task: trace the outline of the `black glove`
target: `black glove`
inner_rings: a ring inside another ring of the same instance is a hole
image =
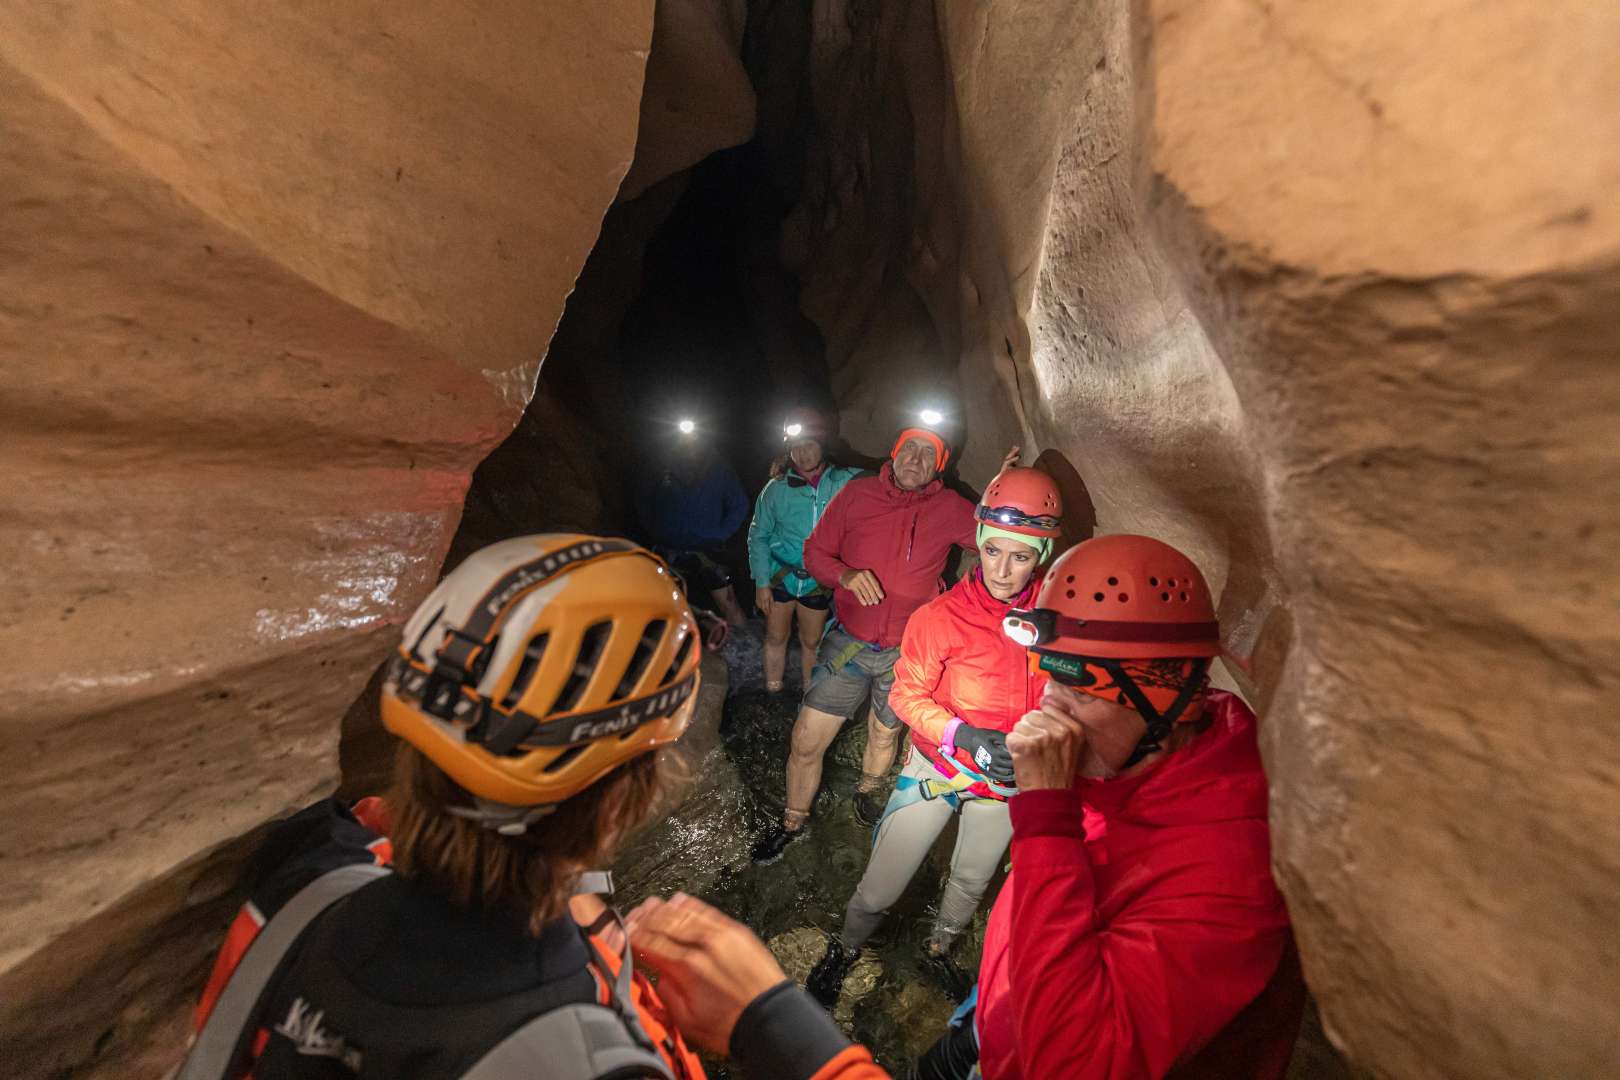
[[[948,1030],[916,1063],[914,1074],[917,1080],[966,1080],[980,1056],[970,1012],[965,1022]]]
[[[1013,763],[1005,742],[1005,734],[999,731],[975,726],[964,722],[955,733],[954,743],[957,748],[966,752],[977,770],[998,783],[1011,783],[1014,778]]]

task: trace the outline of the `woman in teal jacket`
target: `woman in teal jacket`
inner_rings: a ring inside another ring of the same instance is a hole
[[[831,601],[831,591],[820,585],[804,568],[802,547],[831,499],[860,471],[827,463],[823,448],[829,425],[818,411],[803,408],[790,414],[783,428],[790,461],[783,475],[769,481],[759,496],[748,534],[750,569],[756,588],[756,603],[766,618],[764,667],[767,692],[782,691],[788,639],[796,614],[805,686],[808,682]]]

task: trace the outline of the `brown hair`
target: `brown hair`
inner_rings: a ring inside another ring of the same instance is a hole
[[[449,812],[449,807],[470,805],[470,797],[413,745],[401,742],[396,752],[394,781],[387,797],[394,868],[403,877],[426,881],[462,907],[505,909],[524,919],[532,935],[563,914],[579,872],[604,865],[629,833],[650,819],[675,784],[678,768],[664,751],[645,754],[623,764],[534,823],[520,836],[507,836]]]

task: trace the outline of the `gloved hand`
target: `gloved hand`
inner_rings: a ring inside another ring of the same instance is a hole
[[[958,749],[966,752],[977,770],[998,783],[1011,783],[1014,778],[1013,761],[1007,748],[1005,734],[999,731],[980,727],[963,722],[955,734],[954,744]]]

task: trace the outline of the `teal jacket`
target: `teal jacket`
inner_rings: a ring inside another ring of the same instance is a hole
[[[804,569],[803,556],[804,543],[827,506],[848,481],[860,474],[859,469],[828,465],[816,486],[807,485],[791,469],[785,477],[771,480],[760,493],[748,532],[750,572],[756,586],[778,586],[797,598],[815,592],[819,584]]]

